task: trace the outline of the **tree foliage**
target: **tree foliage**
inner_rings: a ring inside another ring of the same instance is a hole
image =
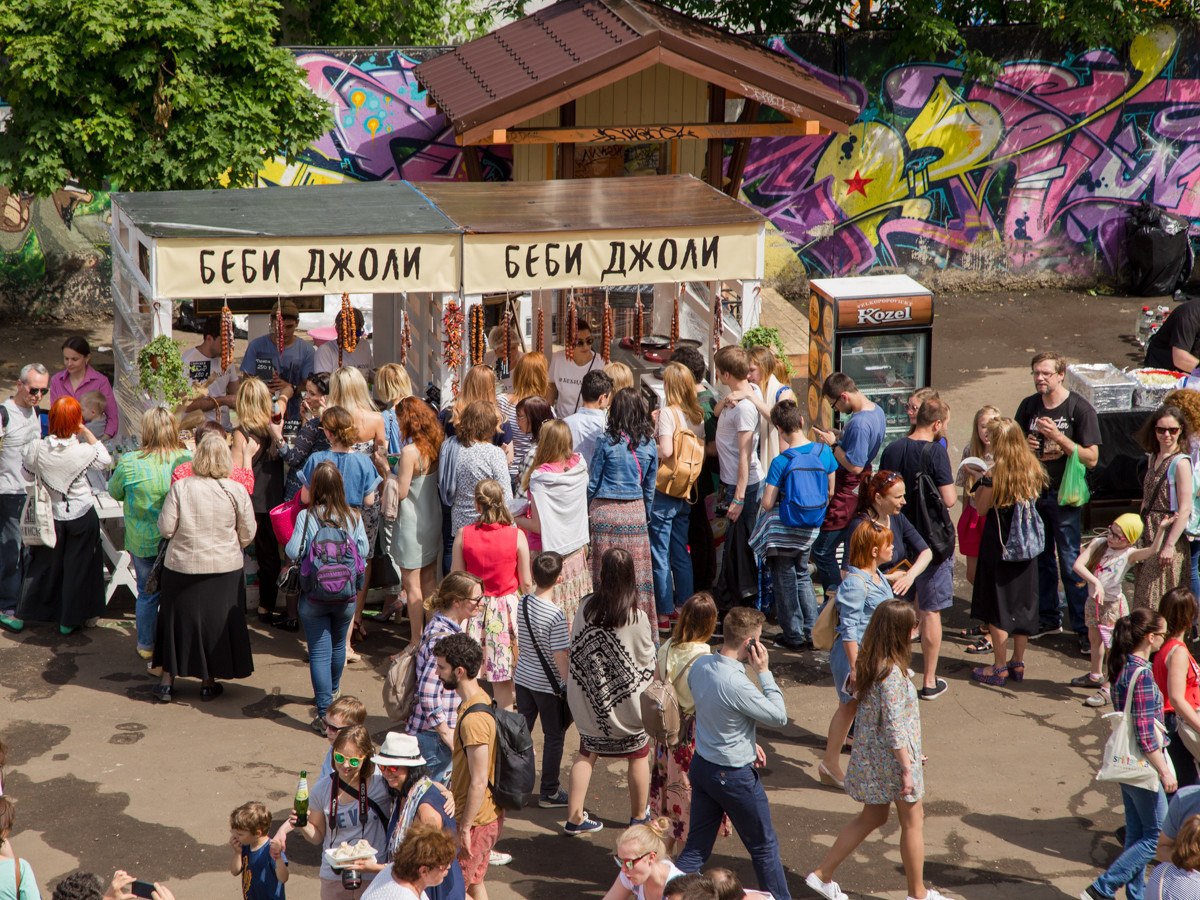
[[[298,0],[284,9],[283,43],[319,46],[418,46],[441,45],[464,42],[486,33],[501,18],[522,14],[524,0],[348,0]]]
[[[130,190],[192,189],[251,183],[266,158],[281,154],[290,160],[329,128],[327,104],[309,91],[291,52],[274,45],[279,12],[275,0],[0,0],[0,53],[8,59],[0,74],[0,95],[12,108],[0,141],[0,184],[48,197],[72,177],[87,185],[101,185],[107,177]]]

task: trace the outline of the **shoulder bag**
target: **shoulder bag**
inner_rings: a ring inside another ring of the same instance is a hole
[[[685,499],[694,504],[693,489],[700,476],[704,460],[705,449],[703,441],[699,440],[681,412],[667,405],[659,415],[675,414],[675,426],[672,445],[672,456],[666,461],[660,459],[656,475],[656,490],[674,498]]]
[[[43,441],[39,440],[34,444],[33,465],[33,482],[27,489],[27,498],[23,506],[20,522],[20,534],[22,542],[26,547],[55,547],[57,539],[53,517],[52,498],[48,488],[37,471],[38,460]]]
[[[530,637],[530,641],[542,667],[548,682],[553,688],[554,695],[558,703],[560,719],[564,731],[569,727],[573,720],[568,701],[566,689],[561,683],[558,675],[551,666],[545,654],[538,644],[531,622],[527,603],[522,603],[522,610],[523,618]]]
[[[1043,552],[1045,545],[1044,525],[1033,500],[1022,500],[1014,504],[1012,517],[1008,537],[1004,539],[998,509],[993,506],[997,519],[997,532],[1001,545],[1003,560],[1007,562],[1026,561],[1035,559]]]
[[[821,609],[811,630],[811,639],[815,649],[827,651],[831,650],[837,638],[837,628],[839,621],[834,594],[830,593]]]
[[[1138,679],[1150,673],[1140,670],[1130,681],[1123,711],[1106,714],[1103,718],[1113,718],[1112,731],[1106,743],[1100,768],[1096,775],[1096,781],[1112,781],[1156,792],[1160,784],[1159,774],[1149,762],[1137,741],[1132,711],[1133,694]],[[1163,755],[1169,771],[1174,772],[1171,760],[1164,750]],[[1160,723],[1156,722],[1156,728],[1165,731]]]

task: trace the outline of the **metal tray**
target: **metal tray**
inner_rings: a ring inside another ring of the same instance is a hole
[[[1100,364],[1073,364],[1068,366],[1064,382],[1066,388],[1084,397],[1098,412],[1126,411],[1131,408],[1134,392],[1140,383],[1126,373],[1122,372],[1109,362]]]

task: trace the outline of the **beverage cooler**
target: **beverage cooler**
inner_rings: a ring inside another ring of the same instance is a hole
[[[884,446],[909,431],[906,402],[912,391],[930,384],[933,305],[932,292],[905,274],[821,279],[811,280],[808,408],[811,421],[823,427],[841,424],[841,418],[821,396],[822,381],[831,373],[838,370],[852,377],[861,392],[883,409],[888,424]]]

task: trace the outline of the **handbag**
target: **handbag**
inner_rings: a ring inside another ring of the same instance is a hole
[[[1112,731],[1105,745],[1103,759],[1094,780],[1115,782],[1157,792],[1160,782],[1159,774],[1146,758],[1137,741],[1132,713],[1132,702],[1137,679],[1149,673],[1143,669],[1132,678],[1128,687],[1123,711],[1109,713],[1103,718],[1113,718]],[[1164,753],[1164,761],[1173,778],[1174,770],[1170,758]],[[1156,729],[1162,729],[1161,723],[1156,722]]]
[[[383,519],[389,522],[394,522],[398,516],[400,504],[399,489],[399,480],[393,473],[383,480],[380,498],[380,508]]]
[[[32,469],[35,473],[32,484],[27,488],[27,497],[22,509],[20,520],[20,536],[23,546],[55,548],[57,539],[53,516],[52,499],[48,488],[36,471],[42,441],[38,441],[34,446]]]
[[[1037,511],[1033,500],[1021,500],[1014,505],[1011,524],[1007,539],[1002,537],[1002,530],[997,509],[997,531],[1002,547],[1002,559],[1007,562],[1035,560],[1043,551],[1045,546],[1044,526],[1040,515]]]
[[[270,510],[269,515],[273,531],[279,543],[285,545],[289,542],[294,532],[296,521],[301,511],[307,507],[301,500],[301,492],[297,491],[291,500],[286,501]]]
[[[564,731],[569,727],[573,720],[568,701],[566,689],[560,683],[558,675],[554,672],[541,648],[538,644],[532,627],[527,604],[522,604],[522,612],[525,624],[530,637],[530,642],[542,666],[548,682],[552,687],[554,695],[558,703],[560,720]]]
[[[1181,717],[1176,714],[1176,729],[1184,745],[1196,760],[1200,760],[1200,733],[1193,728]],[[1195,677],[1200,681],[1200,667],[1193,658],[1189,662]]]
[[[165,556],[169,543],[168,539],[160,539],[155,559],[144,583],[143,589],[146,594],[153,594],[160,592],[160,582],[165,563]]]
[[[831,595],[821,609],[811,631],[811,639],[815,649],[830,651],[838,637],[836,631],[839,621],[835,598]]]
[[[1057,495],[1059,506],[1078,507],[1085,506],[1090,500],[1090,490],[1087,483],[1086,468],[1080,459],[1077,445],[1073,450],[1071,456],[1067,459],[1064,472]]]
[[[697,498],[693,490],[700,476],[705,456],[704,443],[695,434],[683,419],[682,413],[667,405],[659,415],[675,414],[675,426],[672,447],[672,456],[666,461],[660,460],[656,475],[656,490],[677,499],[686,499],[693,505]]]

